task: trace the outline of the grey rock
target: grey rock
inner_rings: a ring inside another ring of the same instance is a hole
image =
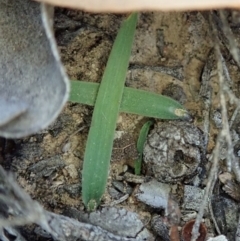
[[[129,238],[137,237],[141,233],[141,239],[150,238],[151,236],[147,230],[142,233],[141,232],[145,229],[144,225],[137,214],[133,212],[127,210],[123,208],[110,207],[106,207],[99,211],[92,212],[88,214],[82,211],[77,210],[73,208],[68,210],[67,215],[71,215],[72,217],[77,219],[81,222],[90,224],[98,226],[105,230],[110,232],[116,235],[126,237],[131,237]]]
[[[146,175],[154,177],[161,182],[173,183],[187,179],[188,179],[195,175],[198,167],[202,160],[203,136],[202,132],[196,127],[190,123],[179,121],[175,122],[171,121],[162,123],[153,129],[146,142],[144,148],[144,168],[146,172]]]
[[[214,112],[213,110],[212,119],[213,120],[215,124],[218,129],[221,128],[222,128],[222,118],[220,110],[215,110]]]
[[[64,160],[63,162],[62,158],[59,155],[43,160],[40,161],[35,164],[31,165],[28,169],[28,171],[33,173],[38,177],[48,177],[54,172],[60,168],[63,168],[65,165]]]
[[[157,182],[156,180],[152,180],[152,181],[145,183],[143,183],[141,184],[137,193],[136,196],[139,201],[143,202],[148,205],[154,208],[157,208],[166,209],[168,204],[168,200],[170,189],[170,185],[163,183]]]
[[[183,205],[182,205],[184,209],[189,210],[191,210],[198,211],[203,199],[204,191],[203,189],[194,186],[186,185],[184,187],[184,192]]]
[[[163,240],[166,241],[170,241],[169,230],[169,229],[165,223],[164,222],[162,217],[158,215],[156,215],[152,218],[151,223],[151,227],[156,234]]]
[[[117,200],[121,198],[123,194],[121,193],[123,192],[120,192],[114,188],[113,187],[109,187],[108,190],[109,195],[114,199]]]
[[[215,218],[219,228],[222,234],[226,236],[228,240],[235,240],[235,236],[237,229],[238,222],[239,210],[237,202],[233,201],[233,200],[220,195],[214,195],[211,200],[212,204],[212,207]]]
[[[119,191],[123,193],[131,194],[133,190],[132,186],[131,188],[127,183],[125,183],[118,181],[113,181],[112,183],[115,188]]]
[[[218,235],[220,236],[217,236],[213,238],[210,238],[206,241],[228,241],[226,237],[227,236],[222,235]]]
[[[66,191],[70,196],[70,197],[75,198],[80,198],[81,190],[81,184],[79,183],[74,183],[76,184],[63,185],[62,189]],[[59,189],[61,189],[60,187]]]

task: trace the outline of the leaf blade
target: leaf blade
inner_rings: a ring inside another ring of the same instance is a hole
[[[122,112],[136,114],[144,116],[153,118],[166,119],[189,119],[190,117],[186,110],[181,104],[169,97],[146,91],[142,90],[135,89],[127,87],[124,87],[122,99],[119,111]],[[71,89],[69,101],[85,104],[89,105],[94,106],[96,99],[97,93],[99,88],[99,84],[95,83],[91,83],[82,81],[71,81]],[[182,115],[178,114],[178,110],[182,110]]]
[[[149,131],[150,127],[152,126],[154,122],[151,120],[149,121],[147,121],[143,126],[140,131],[139,136],[137,143],[137,147],[138,155],[139,155],[137,161],[136,159],[134,165],[135,173],[136,175],[140,175],[141,171],[142,161],[143,157],[143,153],[144,145],[146,141]]]
[[[82,178],[82,196],[84,204],[92,211],[99,204],[106,186],[111,155],[115,129],[119,110],[123,92],[124,84],[130,56],[133,39],[137,21],[137,13],[130,15],[123,23],[118,33],[108,60],[97,95],[93,114],[85,151],[84,158]]]

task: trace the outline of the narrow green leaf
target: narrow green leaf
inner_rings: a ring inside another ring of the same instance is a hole
[[[135,167],[135,173],[136,175],[140,175],[141,171],[142,162],[143,156],[143,151],[144,145],[146,141],[149,131],[150,127],[152,126],[154,122],[150,120],[151,121],[146,122],[143,126],[140,131],[139,137],[137,143],[138,158],[135,162],[134,169]]]
[[[124,90],[120,107],[120,112],[132,113],[148,117],[163,119],[189,119],[190,117],[188,113],[184,107],[178,102],[166,96],[161,95],[147,91],[124,87]],[[95,83],[91,83],[82,81],[71,81],[70,101],[89,105],[94,106],[99,87],[99,84]]]
[[[71,87],[69,99],[69,101],[88,105],[93,106],[95,105],[96,99],[98,92],[100,84],[96,83],[87,82],[83,81],[78,81],[72,80],[71,82],[70,80]]]
[[[123,92],[125,79],[129,61],[133,39],[137,21],[137,13],[130,15],[127,20],[124,21],[118,33],[108,60],[97,95],[91,125],[89,132],[84,158],[82,178],[82,197],[84,203],[90,211],[99,204],[106,187],[113,142],[115,129],[119,110]]]

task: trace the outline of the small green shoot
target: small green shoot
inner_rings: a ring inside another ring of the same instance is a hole
[[[154,122],[150,120],[151,121],[147,121],[143,126],[140,131],[139,137],[137,143],[138,158],[135,162],[134,166],[135,172],[136,175],[140,175],[141,171],[142,162],[143,156],[143,151],[144,145],[146,141],[149,131],[150,127],[152,126]]]
[[[106,186],[110,162],[115,129],[123,92],[126,75],[128,67],[132,44],[136,27],[138,14],[134,13],[129,16],[122,24],[112,48],[102,79],[97,95],[93,113],[91,125],[88,136],[84,158],[82,177],[82,198],[85,205],[89,211],[93,211],[100,202],[102,196],[105,190]]]

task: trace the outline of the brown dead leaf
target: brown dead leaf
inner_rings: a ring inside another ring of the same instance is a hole
[[[240,9],[240,0],[202,0],[198,1],[186,0],[179,0],[175,1],[167,0],[135,0],[131,1],[127,0],[36,0],[36,1],[48,3],[57,6],[73,8],[80,9],[92,12],[114,12],[118,13],[122,12],[141,11],[158,11],[156,10],[165,11],[171,11],[200,10],[214,9],[225,8],[235,8]]]

